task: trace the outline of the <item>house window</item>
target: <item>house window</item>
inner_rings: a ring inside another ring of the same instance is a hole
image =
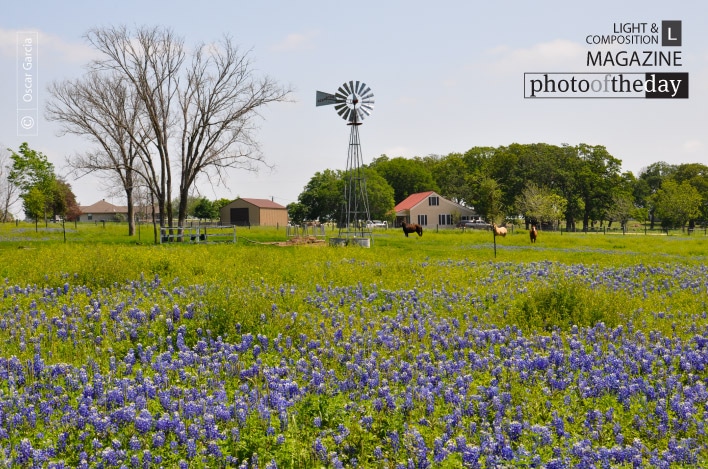
[[[418,215],[418,224],[422,226],[427,226],[427,215]]]
[[[452,215],[450,214],[439,214],[438,217],[438,224],[441,225],[451,225],[452,223]]]
[[[91,214],[87,214],[87,220],[89,220],[89,221],[93,219],[93,215]]]
[[[429,200],[429,206],[439,206],[439,197],[437,196],[430,196],[428,200]]]

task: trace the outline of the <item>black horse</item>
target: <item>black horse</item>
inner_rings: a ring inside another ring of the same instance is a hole
[[[417,233],[421,237],[423,233],[423,229],[421,225],[417,224],[408,224],[402,221],[401,225],[403,229],[403,232],[407,238],[409,233]]]

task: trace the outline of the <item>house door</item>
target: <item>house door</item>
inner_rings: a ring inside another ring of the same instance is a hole
[[[249,208],[230,208],[230,224],[240,226],[245,226],[249,225]]]

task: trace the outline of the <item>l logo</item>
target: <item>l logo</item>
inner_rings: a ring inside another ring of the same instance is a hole
[[[682,23],[679,19],[679,21],[662,21],[662,46],[682,46]]]

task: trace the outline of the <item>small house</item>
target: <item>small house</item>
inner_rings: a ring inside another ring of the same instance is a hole
[[[477,215],[473,209],[459,204],[449,200],[432,191],[418,193],[412,194],[395,206],[396,222],[396,226],[400,226],[400,222],[415,223],[423,226],[434,227],[454,227],[458,222],[477,218]]]
[[[117,206],[103,200],[100,201],[88,206],[80,206],[80,215],[78,221],[83,222],[116,221],[126,221],[128,214],[128,206]]]

